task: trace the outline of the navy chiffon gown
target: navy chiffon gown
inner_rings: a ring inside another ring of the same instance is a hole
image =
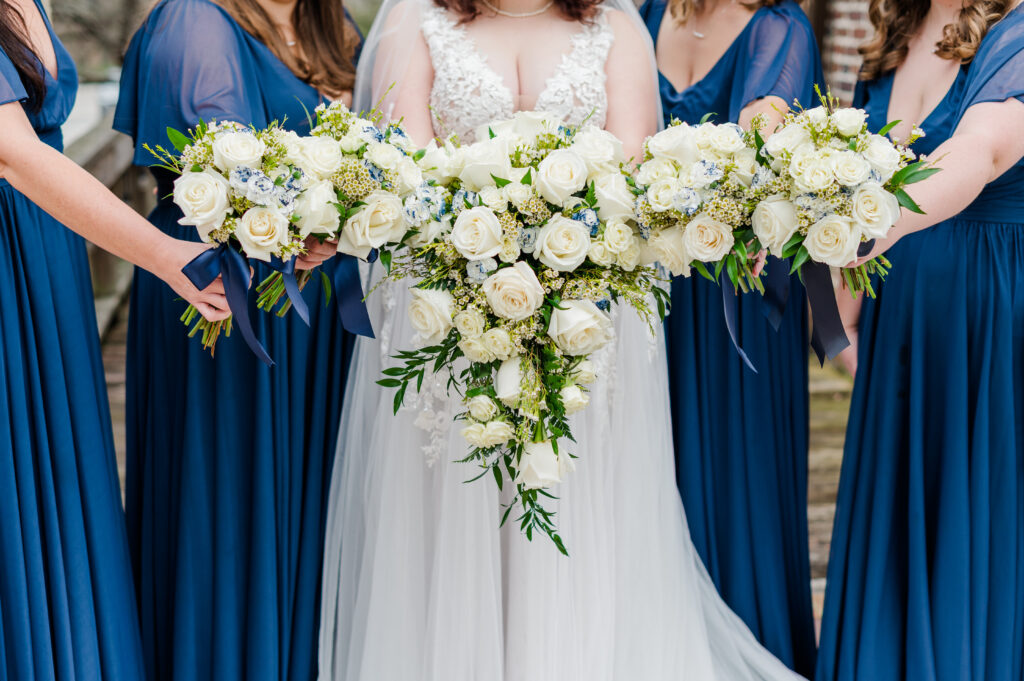
[[[218,341],[215,359],[187,334],[179,318],[185,306],[165,284],[142,270],[136,272],[131,299],[127,375],[127,513],[148,678],[154,681],[306,681],[315,679],[323,539],[329,486],[351,338],[343,331],[333,298],[326,308],[317,275],[303,291],[310,308],[309,328],[293,311],[284,320],[255,309],[255,295],[249,296],[255,332],[277,365],[268,369],[251,353],[238,332]],[[226,11],[208,0],[162,0],[129,44],[114,127],[134,137],[137,165],[154,163],[143,144],[168,146],[167,126],[184,131],[202,120],[231,120],[262,127],[277,119],[298,132],[308,131],[307,115],[322,101],[317,91],[295,76],[265,45],[243,30]],[[194,228],[179,226],[180,211],[169,199],[172,178],[157,170],[160,201],[149,220],[175,238],[197,240]],[[257,282],[270,272],[262,263],[255,264]],[[329,275],[338,263],[335,257],[325,268]]]
[[[888,252],[893,265],[890,276],[877,287],[878,298],[864,303],[859,334],[858,369],[846,440],[828,577],[817,677],[820,681],[1024,681],[1024,267],[1024,161],[1019,161],[956,217],[902,239]],[[977,103],[1024,98],[1024,8],[1019,7],[990,29],[970,67],[964,67],[943,101],[922,124],[927,136],[914,146],[928,152],[952,134],[966,109]],[[874,128],[885,122],[894,77],[889,74],[861,86],[859,98]]]
[[[742,618],[761,642],[787,665],[806,676],[813,673],[815,654],[807,528],[807,448],[808,444],[807,319],[803,290],[796,277],[788,279],[791,291],[777,332],[768,321],[760,294],[743,294],[738,303],[738,340],[758,371],[746,368],[732,344],[723,313],[723,292],[718,285],[696,276],[672,280],[672,310],[665,323],[678,483],[694,544],[726,603]],[[673,117],[694,125],[709,112],[715,122],[736,122],[747,104],[773,94],[789,104],[795,99],[808,106],[814,103],[813,84],[822,80],[819,54],[809,20],[796,3],[786,0],[776,5],[757,9],[742,32],[705,77],[680,93],[662,74],[659,79],[666,124]],[[663,21],[671,21],[666,0],[649,0],[640,11],[655,42]],[[770,257],[767,268],[788,268],[788,264]]]
[[[85,242],[0,178],[0,380],[0,681],[136,681],[144,675],[125,526]],[[46,74],[46,95],[39,112],[25,111],[39,138],[56,149],[63,147],[60,128],[72,108],[77,88],[76,68],[50,28],[58,66],[56,77]],[[10,58],[0,50],[0,105],[27,100],[27,92]]]

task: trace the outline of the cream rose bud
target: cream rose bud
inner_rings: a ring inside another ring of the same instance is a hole
[[[371,250],[392,242],[397,242],[405,235],[406,227],[403,215],[403,206],[400,198],[388,192],[378,190],[371,193],[363,199],[366,205],[362,206],[357,213],[348,219],[342,229],[338,243],[338,251],[365,259]]]
[[[612,324],[607,314],[601,311],[591,300],[569,300],[561,302],[560,307],[553,308],[547,334],[565,354],[577,356],[590,354],[603,346],[610,340]]]
[[[294,211],[298,219],[296,224],[302,238],[315,234],[332,235],[336,233],[340,225],[340,215],[335,204],[337,199],[333,185],[327,181],[319,181],[301,193],[296,200]]]
[[[601,267],[609,267],[615,262],[616,254],[611,251],[603,241],[595,241],[590,244],[588,252],[588,258],[595,264]]]
[[[676,177],[678,171],[674,162],[667,158],[653,158],[641,164],[637,172],[636,181],[643,185],[650,185],[656,180],[668,177]]]
[[[900,158],[900,153],[887,138],[877,135],[871,135],[867,146],[863,153],[864,158],[881,177],[881,183],[888,182],[899,168]]]
[[[842,267],[855,259],[861,238],[861,230],[851,219],[833,214],[823,218],[809,227],[804,245],[813,260],[837,267]]]
[[[470,415],[473,419],[482,422],[488,422],[498,414],[498,407],[492,399],[485,395],[479,395],[470,399],[467,404],[467,408]]]
[[[586,259],[591,242],[589,229],[579,221],[556,214],[539,230],[534,255],[540,262],[557,271],[568,272],[575,270]]]
[[[686,250],[683,235],[683,226],[677,225],[652,234],[648,242],[646,256],[642,253],[640,260],[650,262],[659,262],[674,276],[690,276],[690,264],[694,258]]]
[[[573,374],[574,380],[578,383],[588,385],[596,381],[596,365],[591,361],[586,359],[579,362],[575,369]]]
[[[787,150],[791,151],[798,148],[804,144],[810,142],[810,137],[809,133],[804,126],[798,123],[790,123],[790,124],[771,135],[765,141],[764,149],[771,155],[776,156],[780,155],[782,151]]]
[[[822,105],[811,109],[805,110],[805,115],[812,125],[819,129],[825,125],[828,119],[828,113]]]
[[[616,254],[621,254],[633,244],[634,240],[634,231],[632,227],[624,218],[616,217],[607,221],[603,237],[604,242],[610,251]]]
[[[483,315],[476,310],[469,309],[458,313],[455,317],[454,322],[458,331],[463,338],[471,338],[480,336],[485,330],[486,321]]]
[[[339,143],[331,137],[312,136],[303,138],[298,143],[301,158],[297,160],[304,171],[319,179],[328,179],[340,169],[344,157]]]
[[[647,150],[654,159],[662,158],[671,160],[684,167],[692,164],[698,160],[698,149],[693,128],[686,124],[681,124],[662,130],[647,140]]]
[[[737,126],[725,124],[726,125],[717,125],[712,129],[709,140],[711,148],[720,155],[725,156],[732,155],[745,147],[741,131]]]
[[[510,149],[507,139],[500,137],[477,142],[461,150],[463,165],[458,175],[466,189],[479,192],[483,187],[494,185],[492,176],[507,180],[511,172]]]
[[[454,297],[447,291],[435,289],[424,289],[412,288],[411,292],[412,296],[408,309],[408,313],[411,324],[417,333],[418,340],[422,346],[429,346],[438,344],[447,337],[453,325]]]
[[[640,240],[635,237],[631,240],[631,245],[617,255],[617,263],[619,267],[628,272],[632,272],[640,264],[641,254],[641,249]]]
[[[583,189],[586,185],[588,174],[588,170],[583,158],[570,149],[558,149],[551,152],[540,162],[534,175],[534,181],[539,194],[550,203],[561,206],[567,202],[573,194]]]
[[[783,248],[796,232],[798,225],[798,216],[796,208],[785,195],[777,194],[765,199],[756,206],[752,215],[752,227],[755,234],[762,244],[776,257],[782,257]]]
[[[351,154],[355,153],[366,143],[358,133],[351,131],[338,140],[339,147],[345,152]]]
[[[734,154],[733,158],[735,165],[733,172],[734,177],[746,186],[749,187],[759,167],[756,157],[756,151],[749,148],[744,148]]]
[[[518,208],[530,200],[533,196],[533,192],[530,185],[525,185],[519,182],[512,182],[504,187],[502,190],[506,199]]]
[[[174,185],[173,201],[182,211],[185,216],[178,220],[180,225],[195,226],[203,242],[208,242],[210,232],[222,226],[230,208],[228,195],[229,185],[226,179],[219,173],[211,169],[200,172],[186,172],[175,180]]]
[[[481,423],[470,424],[463,429],[461,433],[464,438],[471,446],[479,448],[490,448],[503,444],[514,437],[514,429],[505,421],[493,421],[485,424]]]
[[[579,386],[575,385],[565,386],[560,392],[560,396],[567,415],[576,413],[584,409],[589,403],[589,397]]]
[[[634,213],[635,197],[625,178],[618,170],[598,177],[594,182],[598,217],[602,220],[610,220],[616,218],[632,217]]]
[[[521,365],[521,357],[517,355],[502,362],[495,375],[494,385],[496,397],[508,407],[516,407],[522,391],[523,373]]]
[[[862,231],[864,236],[870,239],[886,238],[889,230],[898,219],[900,215],[900,207],[897,198],[876,182],[866,182],[857,189],[852,198],[852,217]]]
[[[671,210],[674,205],[676,196],[683,188],[680,182],[674,178],[664,178],[656,181],[648,187],[647,192],[648,203],[653,210],[657,212],[663,212]]]
[[[266,150],[264,142],[251,132],[243,130],[230,130],[216,134],[212,146],[214,164],[223,171],[229,172],[240,166],[257,168],[261,166],[263,156]]]
[[[481,339],[488,351],[495,359],[504,360],[508,359],[514,350],[511,338],[506,330],[499,328],[492,328],[483,333]]]
[[[840,184],[849,187],[855,187],[866,181],[870,177],[871,166],[859,153],[849,150],[835,152],[830,158],[833,172]]]
[[[267,207],[254,207],[247,211],[238,222],[234,232],[244,251],[248,257],[264,261],[269,261],[272,255],[277,253],[283,245],[287,244],[289,240],[289,229],[290,223],[287,217],[275,208]]]
[[[481,189],[479,193],[480,200],[482,201],[483,205],[495,212],[503,212],[507,210],[508,206],[508,201],[503,190],[493,186],[486,186]]]
[[[864,110],[855,108],[842,108],[835,111],[832,115],[832,119],[836,126],[838,133],[846,137],[850,137],[858,135],[863,128],[866,118],[866,114]]]
[[[794,183],[798,190],[802,192],[820,192],[831,186],[834,181],[834,176],[830,162],[826,159],[816,159],[808,162],[799,175],[794,175]]]
[[[496,256],[500,252],[502,243],[502,227],[494,211],[484,205],[464,210],[457,217],[449,237],[451,242],[462,256],[472,261],[485,259]]]
[[[497,316],[514,321],[519,321],[532,316],[544,301],[544,291],[533,270],[527,263],[520,261],[511,266],[497,270],[484,281],[483,288],[488,304]]]
[[[561,482],[561,470],[559,464],[559,456],[555,453],[550,441],[526,443],[518,464],[518,473],[514,483],[523,485],[527,489],[542,489]]]
[[[458,346],[468,360],[475,363],[485,363],[493,361],[494,357],[490,353],[480,337],[464,338],[458,342]]]
[[[683,232],[683,240],[686,253],[692,258],[704,262],[716,262],[726,256],[735,244],[731,226],[714,219],[704,213],[700,213],[687,223]]]
[[[604,174],[616,171],[625,160],[622,144],[612,133],[592,125],[588,125],[576,134],[570,149],[578,154],[585,162],[588,172],[588,179],[592,180]]]

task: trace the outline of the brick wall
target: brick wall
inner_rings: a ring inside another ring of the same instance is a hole
[[[871,36],[873,30],[867,16],[868,0],[825,0],[824,35],[821,47],[826,80],[833,94],[844,102],[849,102],[852,98],[861,60],[857,48]]]

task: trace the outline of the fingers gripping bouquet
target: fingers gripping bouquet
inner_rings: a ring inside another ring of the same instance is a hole
[[[644,260],[659,261],[672,275],[690,276],[691,268],[715,282],[724,268],[733,286],[746,292],[753,288],[763,292],[761,282],[753,273],[753,257],[758,251],[749,247],[755,237],[750,224],[754,204],[750,191],[751,185],[761,179],[750,135],[735,124],[714,124],[706,122],[691,126],[676,120],[669,127],[646,140],[643,161],[637,172],[636,183],[641,193],[637,201],[637,218],[649,241]]]
[[[780,130],[764,141],[758,131],[755,142],[763,182],[752,220],[753,229],[760,243],[777,257],[792,258],[792,271],[798,271],[808,260],[840,268],[856,260],[861,242],[884,238],[899,217],[901,207],[917,213],[922,212],[904,188],[940,170],[915,159],[908,146],[925,134],[917,127],[905,146],[893,143],[885,134],[899,121],[893,122],[874,135],[867,131],[865,111],[852,108],[838,108],[832,97],[822,97],[823,106],[789,113]],[[884,278],[891,264],[881,255],[857,267],[841,270],[853,295],[863,291],[874,298],[871,275],[876,273]]]
[[[398,353],[399,366],[386,370],[382,385],[396,389],[395,408],[397,412],[411,383],[418,391],[426,372],[450,371],[449,386],[464,396],[463,434],[471,449],[464,460],[481,466],[480,478],[490,472],[501,489],[507,482],[515,486],[515,497],[504,514],[503,524],[518,503],[522,512],[516,519],[527,538],[539,531],[549,536],[563,553],[565,548],[543,499],[553,497],[547,490],[575,467],[566,443],[573,440],[568,417],[588,405],[587,385],[596,378],[589,356],[610,341],[613,332],[608,310],[612,302],[625,302],[652,322],[655,306],[663,314],[666,294],[657,287],[654,269],[639,264],[643,240],[632,219],[634,197],[618,139],[596,127],[565,128],[543,113],[523,113],[481,131],[478,142],[465,148],[431,145],[420,160],[429,181],[404,203],[406,215],[417,231],[411,238],[412,253],[394,262],[391,278],[416,278],[409,314],[423,347]]]

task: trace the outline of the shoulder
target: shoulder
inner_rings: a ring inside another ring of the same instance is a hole
[[[643,25],[633,17],[621,10],[613,8],[604,8],[598,20],[606,22],[613,34],[617,43],[624,44],[637,49],[642,49],[646,41],[647,33],[643,29]]]
[[[759,8],[751,19],[751,33],[762,36],[766,34],[785,35],[789,33],[814,42],[815,38],[810,21],[803,9],[793,0],[783,0],[780,2]]]
[[[224,8],[209,0],[161,0],[152,10],[140,30],[151,35],[170,34],[181,43],[192,42],[196,39],[208,39],[216,35],[223,37],[235,35],[242,30],[233,17]]]

